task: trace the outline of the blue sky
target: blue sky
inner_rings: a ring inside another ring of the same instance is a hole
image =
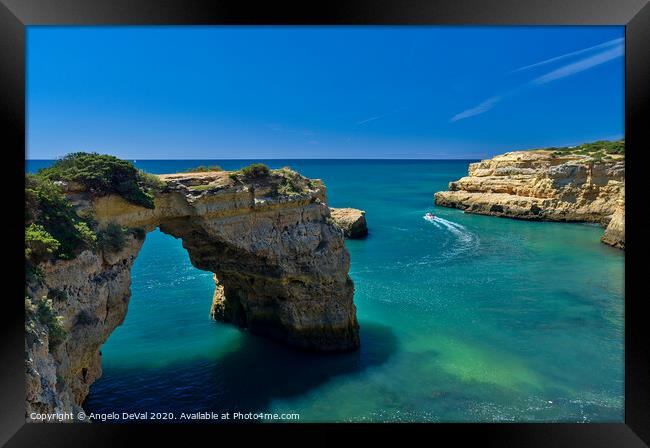
[[[566,145],[601,139],[622,139],[624,130],[624,27],[29,27],[27,35],[27,159],[50,159],[75,151],[94,151],[131,159],[323,158],[482,158],[512,149]]]

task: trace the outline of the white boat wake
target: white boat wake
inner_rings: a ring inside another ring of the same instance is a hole
[[[475,234],[469,231],[462,225],[445,219],[440,217],[427,214],[422,218],[433,224],[440,229],[444,229],[452,233],[457,239],[459,244],[454,246],[451,251],[451,255],[456,255],[478,246],[479,239]]]
[[[436,217],[430,214],[425,214],[423,217],[423,219],[433,224],[438,228],[441,228],[440,223],[439,225],[437,221],[436,223]]]

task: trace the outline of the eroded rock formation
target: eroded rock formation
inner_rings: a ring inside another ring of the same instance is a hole
[[[349,259],[340,230],[332,224],[325,200],[325,188],[320,181],[306,179],[287,168],[256,177],[224,172],[178,174],[159,176],[167,187],[155,196],[155,208],[148,209],[134,205],[115,195],[94,198],[80,189],[68,188],[68,197],[80,215],[91,214],[101,227],[113,222],[125,227],[151,230],[157,228],[181,240],[196,268],[214,272],[215,282],[212,316],[303,349],[319,351],[348,351],[359,347],[359,335],[353,296],[354,286],[348,275]],[[87,395],[90,384],[101,374],[100,346],[124,319],[130,295],[130,268],[144,240],[132,235],[119,253],[85,251],[73,260],[49,262],[43,266],[43,278],[40,284],[31,285],[31,296],[41,298],[52,296],[65,298],[51,301],[55,311],[62,316],[67,335],[56,347],[49,350],[47,330],[38,324],[34,330],[35,337],[26,339],[27,409],[42,412],[77,410]]]
[[[129,236],[124,248],[118,252],[84,251],[73,260],[63,260],[41,264],[43,282],[28,284],[29,297],[50,301],[54,313],[63,318],[62,323],[67,333],[63,341],[55,345],[49,329],[37,319],[30,319],[31,325],[26,326],[25,356],[26,368],[26,412],[28,417],[33,412],[39,413],[72,412],[76,415],[93,382],[101,376],[101,363],[100,348],[116,327],[122,323],[126,314],[130,295],[130,270],[144,240]]]
[[[466,212],[514,218],[518,219],[599,223],[605,226],[611,221],[613,226],[608,237],[603,238],[603,242],[618,241],[615,246],[624,248],[624,207],[619,205],[619,198],[624,196],[625,174],[625,163],[623,157],[614,157],[608,161],[600,161],[586,155],[571,154],[558,156],[547,150],[511,152],[469,165],[468,176],[449,184],[449,191],[435,193],[435,203],[441,206],[459,208]]]
[[[623,193],[617,202],[617,206],[607,226],[601,241],[606,244],[622,249],[625,249],[625,197]]]
[[[331,216],[334,221],[342,230],[344,234],[344,237],[351,239],[358,239],[367,236],[368,232],[367,223],[365,217],[365,211],[352,208],[330,208]]]

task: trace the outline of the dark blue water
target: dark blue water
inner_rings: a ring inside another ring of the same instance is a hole
[[[623,252],[600,244],[601,228],[593,225],[527,222],[466,214],[433,206],[433,193],[467,173],[467,161],[429,161],[267,160],[270,167],[290,166],[307,176],[325,180],[331,206],[366,209],[371,235],[365,240],[347,241],[361,329],[361,351],[342,355],[309,355],[210,320],[209,311],[213,290],[211,274],[193,268],[180,242],[157,231],[150,233],[133,269],[132,297],[127,318],[102,348],[104,375],[92,388],[85,406],[88,412],[126,412],[267,411],[300,413],[300,421],[563,421],[578,422],[623,421]],[[201,164],[219,164],[228,170],[247,165],[250,161],[205,161],[136,161],[136,166],[153,173],[171,173]],[[422,219],[428,210],[440,217],[434,223]],[[29,161],[31,171],[50,162]]]

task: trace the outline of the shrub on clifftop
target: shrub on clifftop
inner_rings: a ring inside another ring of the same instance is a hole
[[[85,248],[93,247],[96,241],[96,236],[89,221],[78,216],[57,186],[50,181],[29,173],[26,177],[25,192],[25,254],[27,262],[38,263],[50,258],[69,259],[74,258],[79,251]]]
[[[256,178],[263,177],[269,175],[270,170],[265,164],[259,163],[254,163],[241,169],[241,173],[247,178]]]
[[[132,163],[113,156],[94,153],[77,152],[69,154],[56,162],[51,167],[40,170],[38,175],[48,180],[57,181],[74,182],[82,185],[93,194],[100,196],[113,193],[118,194],[132,203],[153,209],[153,192],[162,188],[162,184],[156,176],[146,173],[134,167]]]
[[[186,173],[210,172],[217,172],[224,171],[222,170],[224,169],[217,165],[209,165],[207,166],[202,165],[195,167],[185,170]]]
[[[153,207],[153,192],[162,190],[164,184],[157,176],[139,171],[129,162],[105,155],[82,153],[73,153],[58,161],[51,167],[40,170],[37,174],[25,174],[25,246],[26,278],[28,282],[40,281],[42,274],[39,264],[49,260],[73,260],[82,250],[99,248],[109,250],[120,250],[124,245],[127,234],[131,234],[138,239],[144,239],[145,229],[125,229],[108,225],[107,229],[99,231],[92,217],[78,215],[65,195],[58,181],[79,183],[93,195],[102,195],[112,193],[118,194],[130,201],[146,207]]]
[[[625,156],[625,140],[611,141],[600,140],[602,141],[599,141],[587,143],[570,147],[552,147],[547,149],[553,151],[552,156],[557,157],[567,155],[576,155],[589,156],[597,160],[605,160],[612,159],[612,156]]]

